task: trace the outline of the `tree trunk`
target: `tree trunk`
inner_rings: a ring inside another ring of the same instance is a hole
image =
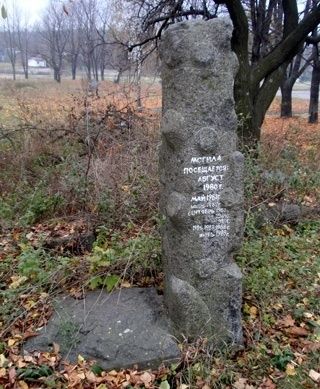
[[[284,80],[280,87],[281,89],[281,117],[289,118],[292,117],[292,95],[293,83],[288,80]]]
[[[120,82],[121,77],[122,73],[122,70],[120,69],[117,74],[117,76],[115,80],[114,79],[114,83],[119,84]]]
[[[86,70],[87,76],[88,81],[91,81],[92,77],[91,62],[89,62],[91,61],[87,62],[86,66]]]
[[[320,74],[320,63],[319,59],[314,60],[314,65],[312,73],[311,86],[310,92],[309,113],[309,123],[318,123],[318,116],[319,96]]]
[[[58,82],[59,83],[61,83],[61,73],[59,68],[54,68],[54,80]]]
[[[297,2],[290,0],[282,0],[283,14],[283,36],[279,44],[266,55],[260,58],[258,62],[250,64],[248,48],[249,36],[249,27],[248,18],[241,0],[225,0],[218,3],[225,3],[228,9],[231,18],[233,22],[234,29],[232,37],[232,47],[238,58],[240,66],[235,82],[235,93],[236,109],[239,120],[239,138],[242,138],[244,143],[250,143],[258,141],[260,137],[260,130],[265,114],[275,95],[281,83],[286,68],[293,57],[297,54],[307,35],[319,24],[320,12],[320,5],[315,6],[310,13],[299,23]]]
[[[78,63],[78,56],[77,54],[73,54],[71,58],[71,68],[72,80],[76,80],[77,67]]]
[[[72,80],[76,80],[76,72],[77,66],[73,61],[71,68],[72,76]]]
[[[105,78],[105,68],[102,66],[101,65],[100,72],[100,78],[103,82]]]
[[[236,107],[236,111],[238,119],[238,135],[240,140],[245,144],[249,144],[253,143],[260,138],[260,130],[255,122],[254,105],[251,97],[251,93],[249,93],[250,77],[249,78],[250,71],[249,66],[247,61],[243,61],[239,60],[239,69],[237,75],[235,79],[234,90],[234,94]],[[243,54],[239,53],[238,55]]]
[[[28,57],[26,57],[25,70],[25,79],[28,79],[29,77],[29,68],[28,61]]]
[[[237,82],[237,88],[235,88],[236,111],[238,119],[238,134],[239,138],[244,144],[248,144],[255,143],[260,137],[260,130],[255,121],[254,107],[249,94],[245,93],[239,93],[239,79],[235,84],[235,86]],[[240,80],[242,84],[245,80]],[[245,91],[248,89],[247,87],[243,90]]]
[[[13,80],[16,80],[16,69],[15,64],[16,63],[12,64],[12,70]]]

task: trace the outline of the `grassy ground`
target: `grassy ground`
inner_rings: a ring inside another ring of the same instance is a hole
[[[120,287],[147,286],[154,285],[161,294],[163,280],[159,234],[157,156],[160,99],[158,87],[150,85],[142,90],[144,109],[138,109],[136,89],[104,82],[96,95],[84,82],[66,82],[60,85],[49,82],[0,81],[0,310],[0,388],[174,388],[297,389],[318,387],[320,368],[320,322],[319,299],[320,295],[319,188],[320,133],[317,125],[308,125],[301,116],[286,121],[273,116],[266,118],[258,160],[247,155],[246,200],[246,232],[243,247],[236,259],[244,274],[243,323],[245,341],[243,350],[208,350],[205,339],[200,339],[194,344],[181,344],[182,358],[179,364],[151,372],[135,370],[104,372],[91,361],[86,361],[80,356],[76,365],[60,364],[59,347],[31,356],[21,355],[21,344],[50,318],[52,297],[63,292],[80,299],[86,290],[104,287],[108,290]],[[270,209],[286,203],[297,204],[304,210],[301,220],[293,223],[277,220],[272,223],[260,220],[258,209]]]

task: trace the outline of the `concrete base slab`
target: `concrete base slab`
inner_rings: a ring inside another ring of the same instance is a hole
[[[139,369],[156,368],[163,362],[170,363],[179,360],[180,352],[174,339],[169,332],[169,327],[165,317],[162,299],[156,292],[155,288],[130,288],[114,292],[109,294],[104,291],[89,292],[83,300],[76,300],[68,296],[60,298],[55,302],[55,313],[47,326],[40,331],[40,335],[27,341],[24,347],[27,351],[44,351],[49,349],[53,342],[59,344],[63,357],[72,362],[76,361],[79,354],[86,359],[93,359],[103,368],[107,370],[133,367],[133,365],[138,365]]]

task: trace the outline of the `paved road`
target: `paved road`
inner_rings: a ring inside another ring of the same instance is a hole
[[[294,90],[292,94],[293,98],[297,98],[309,100],[310,98],[310,91],[308,90],[296,90],[295,92]]]

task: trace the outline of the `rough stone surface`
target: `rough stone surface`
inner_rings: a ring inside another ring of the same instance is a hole
[[[69,297],[60,298],[55,305],[55,313],[48,326],[42,329],[39,336],[29,340],[25,346],[26,351],[41,350],[47,350],[53,342],[59,344],[64,357],[71,361],[76,361],[79,354],[86,358],[96,360],[99,365],[105,369],[124,368],[131,367],[136,364],[141,368],[156,368],[163,362],[171,362],[177,360],[180,356],[179,350],[173,338],[168,331],[168,325],[163,314],[162,296],[158,296],[154,288],[131,288],[108,294],[102,290],[88,293],[84,300],[76,300]]]
[[[295,204],[279,203],[271,203],[271,205],[267,204],[262,204],[258,209],[254,210],[255,222],[256,227],[259,228],[267,224],[281,225],[286,223],[294,225],[299,223],[303,215],[302,209],[299,205]]]
[[[233,253],[240,248],[243,234],[243,155],[236,150],[237,139],[236,135],[237,119],[234,109],[233,84],[238,65],[235,54],[231,50],[232,23],[226,17],[206,21],[188,21],[173,25],[163,35],[160,51],[162,61],[163,115],[161,128],[162,142],[160,153],[161,210],[165,220],[162,236],[165,272],[165,302],[177,336],[183,335],[191,339],[200,336],[206,336],[216,344],[240,344],[242,340],[241,317],[241,272],[233,260]]]

